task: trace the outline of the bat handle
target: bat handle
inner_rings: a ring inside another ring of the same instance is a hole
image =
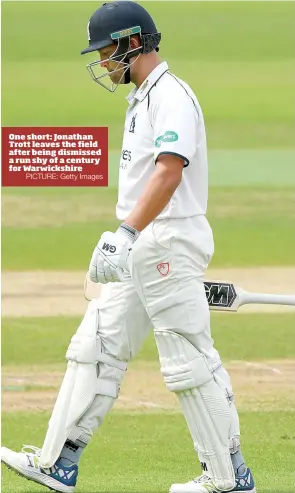
[[[295,306],[295,295],[288,295],[268,294],[256,293],[242,292],[240,298],[240,305],[250,304],[267,304],[284,305]]]

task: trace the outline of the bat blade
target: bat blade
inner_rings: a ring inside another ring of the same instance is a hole
[[[237,311],[240,305],[239,296],[239,289],[235,287],[232,283],[212,281],[205,281],[204,283],[205,291],[208,303],[211,310],[216,310]]]

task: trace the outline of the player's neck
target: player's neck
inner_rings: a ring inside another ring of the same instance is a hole
[[[149,75],[161,62],[155,51],[153,53],[142,55],[137,60],[132,68],[131,79],[137,88],[140,86]]]

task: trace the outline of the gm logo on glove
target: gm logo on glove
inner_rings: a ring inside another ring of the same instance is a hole
[[[115,253],[116,251],[116,247],[112,245],[107,244],[109,243],[104,243],[102,247],[102,250],[105,250],[110,252],[111,253]]]

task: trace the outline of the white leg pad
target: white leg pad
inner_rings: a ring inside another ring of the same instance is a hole
[[[229,439],[229,449],[231,454],[236,453],[240,448],[240,428],[239,419],[236,407],[234,401],[234,396],[230,378],[229,374],[223,366],[221,361],[219,357],[214,365],[211,365],[211,370],[212,370],[214,379],[218,385],[224,393],[229,403],[231,418],[230,432]]]
[[[229,404],[223,392],[214,380],[204,356],[184,337],[174,332],[167,330],[155,330],[155,337],[160,359],[161,369],[167,389],[177,394],[200,461],[206,463],[206,468],[216,487],[223,491],[230,491],[235,485],[235,478],[229,451],[230,415]]]
[[[72,338],[66,354],[68,362],[67,368],[49,423],[48,429],[42,449],[40,460],[40,465],[45,468],[50,468],[57,460],[64,444],[69,436],[73,439],[81,433],[81,429],[77,429],[77,425],[83,416],[91,407],[95,400],[96,396],[105,397],[105,405],[99,408],[102,412],[107,412],[111,403],[119,396],[120,384],[127,366],[125,362],[119,361],[113,357],[102,352],[102,347],[98,332],[98,309],[95,299],[89,305],[85,315],[76,333]]]

